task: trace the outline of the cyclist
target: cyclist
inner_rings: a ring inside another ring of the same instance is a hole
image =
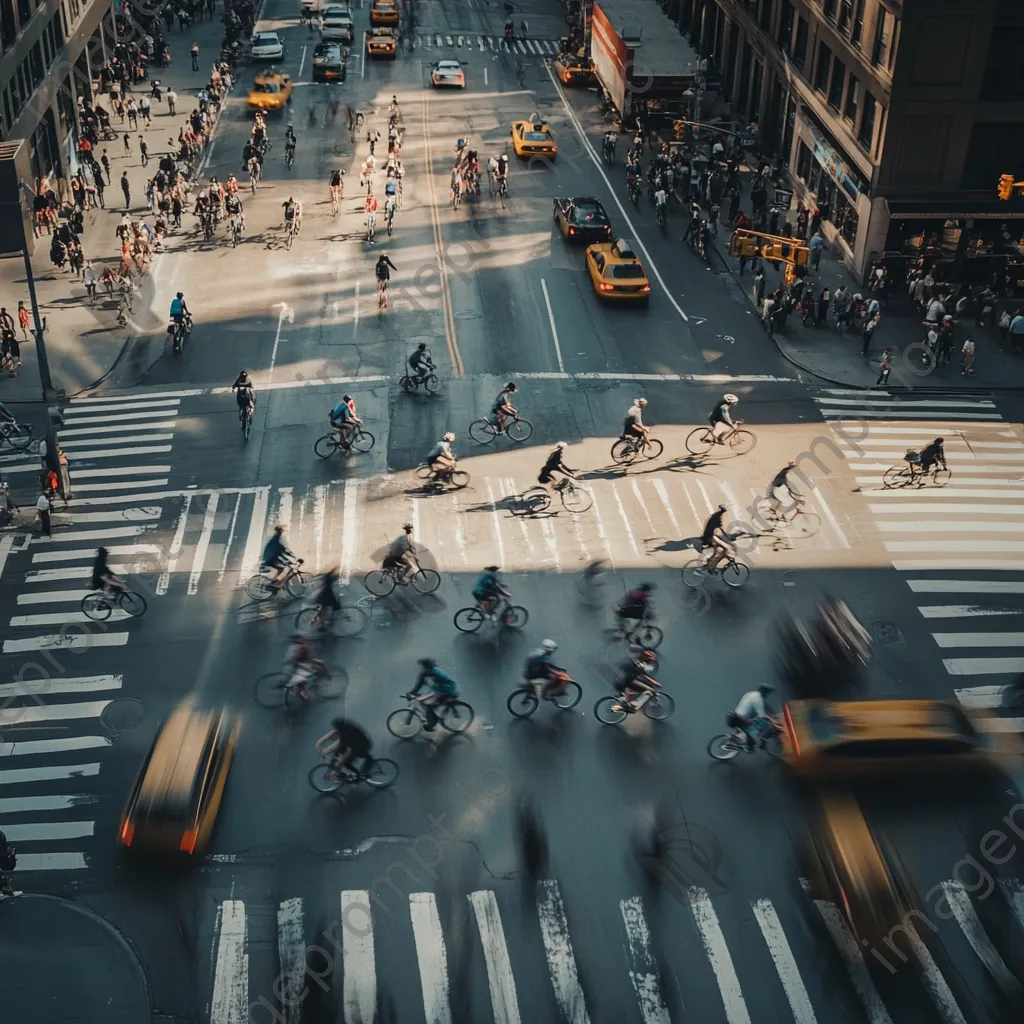
[[[296,235],[299,233],[301,222],[301,204],[290,196],[282,205],[284,212],[284,217],[286,233],[289,231]]]
[[[280,524],[274,527],[274,532],[268,541],[264,549],[261,560],[261,568],[274,570],[271,580],[273,586],[279,586],[284,577],[287,568],[296,561],[295,556],[285,544],[283,538],[286,528],[285,524]]]
[[[508,382],[492,403],[492,413],[496,418],[498,434],[503,433],[506,416],[517,416],[518,410],[511,404],[510,396],[519,390],[514,382]]]
[[[721,402],[717,404],[709,416],[709,423],[711,427],[712,436],[716,443],[724,443],[724,435],[737,427],[730,413],[731,408],[737,404],[739,400],[734,394],[725,394]],[[720,425],[725,425],[720,437],[718,430]]]
[[[390,270],[397,270],[397,267],[391,262],[386,253],[382,252],[379,256],[375,266],[375,274],[377,282],[378,295],[379,301],[383,298],[388,289],[390,274]]]
[[[234,224],[237,217],[239,232],[244,233],[245,224],[244,215],[244,209],[240,198],[236,192],[229,192],[226,196],[224,201],[225,211],[231,219],[232,227],[234,231]]]
[[[393,570],[399,583],[404,583],[411,576],[417,572],[419,568],[416,558],[416,549],[412,540],[413,524],[406,522],[403,526],[403,532],[391,544],[382,564],[382,569]]]
[[[356,415],[354,398],[346,394],[342,399],[333,409],[329,415],[330,425],[337,431],[339,443],[344,447],[348,448],[348,437],[363,421]]]
[[[616,711],[628,705],[642,692],[656,693],[659,685],[650,673],[657,661],[655,653],[650,650],[643,650],[638,656],[630,658],[620,664],[615,689],[621,694],[621,702],[612,706]]]
[[[401,120],[401,112],[399,104],[397,100],[397,96],[393,95],[389,108],[389,118],[394,118],[397,120]]]
[[[433,705],[458,697],[459,692],[457,683],[430,658],[419,659],[420,670],[415,687],[406,696],[410,699],[417,699],[423,704],[426,720],[424,727],[426,731],[433,731],[439,722]],[[417,696],[425,687],[430,691],[422,697]]]
[[[322,629],[326,628],[330,623],[335,613],[339,610],[341,606],[336,594],[335,587],[338,581],[338,570],[336,566],[323,571],[320,581],[320,587],[315,602],[317,611],[313,621]]]
[[[638,623],[644,619],[653,617],[650,605],[650,596],[655,586],[649,582],[642,582],[636,587],[629,590],[622,598],[615,610],[619,632],[625,634]]]
[[[369,192],[366,197],[364,205],[364,212],[366,216],[366,240],[373,243],[376,214],[379,208],[379,203],[373,193]]]
[[[499,182],[504,182],[507,184],[509,169],[509,159],[507,155],[503,153],[498,157],[497,177]]]
[[[253,383],[246,370],[243,368],[239,373],[235,381],[232,385],[232,390],[244,387],[253,388]]]
[[[367,734],[360,726],[350,719],[339,717],[331,721],[331,730],[318,740],[315,745],[320,756],[329,757],[336,770],[348,766],[356,772],[366,772],[372,763],[372,742]]]
[[[490,614],[501,598],[510,598],[510,591],[502,585],[497,574],[501,568],[497,565],[484,567],[484,571],[474,584],[472,594],[478,604],[486,613]]]
[[[522,86],[524,72],[524,68],[522,62],[518,59],[515,64],[515,71],[518,81]]]
[[[171,319],[176,326],[182,324],[185,317],[191,315],[184,301],[183,293],[179,291],[171,302],[169,314]]]
[[[611,130],[606,132],[603,138],[603,153],[606,159],[610,161],[614,159],[617,142],[617,134]]]
[[[713,553],[706,563],[704,567],[707,572],[713,572],[723,557],[727,555],[735,557],[735,549],[728,539],[722,525],[727,509],[726,504],[719,504],[717,510],[710,516],[705,525],[701,538],[702,547],[712,547]]]
[[[451,189],[451,195],[453,203],[457,203],[461,194],[462,186],[462,172],[460,164],[456,164],[453,168],[450,181]]]
[[[565,677],[565,670],[553,663],[553,653],[557,650],[558,644],[553,639],[544,639],[540,648],[533,651],[527,656],[524,667],[524,675],[527,683],[532,685],[536,696],[539,700],[542,695],[546,696],[558,686],[559,676]]]
[[[937,464],[947,470],[944,449],[944,438],[938,437],[920,452],[920,462],[916,470],[922,475],[926,475],[932,467]]]
[[[297,632],[291,635],[283,666],[282,672],[287,678],[286,686],[293,689],[302,698],[309,699],[311,695],[305,682],[324,668],[323,662],[313,657],[311,648],[305,636]]]
[[[446,431],[441,441],[437,442],[428,453],[427,462],[431,468],[435,477],[448,474],[455,469],[457,461],[451,449],[451,444],[455,439],[454,433]]]
[[[557,472],[563,474],[563,478],[554,483],[554,490],[561,490],[565,485],[566,480],[573,478],[577,470],[568,467],[564,461],[564,454],[568,447],[568,443],[560,440],[550,452],[537,478],[539,483],[547,487],[553,481],[553,474]]]
[[[408,358],[408,364],[414,378],[421,381],[427,377],[435,368],[431,358],[431,354],[425,343],[421,342]]]
[[[286,129],[285,144],[286,155],[294,159],[295,149],[296,149],[297,137],[295,133],[293,124],[290,122]]]
[[[332,204],[339,202],[343,196],[343,183],[344,171],[337,168],[332,171],[329,183],[330,193],[330,197]]]
[[[385,191],[386,203],[388,199],[395,199],[397,202],[398,185],[397,168],[389,167],[387,173],[387,177],[385,185]]]
[[[656,213],[656,217],[661,220],[667,216],[667,208],[668,196],[663,185],[659,184],[658,190],[655,192],[654,197]]]
[[[458,167],[462,160],[464,152],[468,144],[468,139],[464,138],[459,138],[455,149],[456,167]]]
[[[498,171],[498,158],[492,155],[488,158],[487,165],[487,172],[489,180],[490,190],[492,195],[494,194]]]
[[[244,383],[237,382],[233,387],[236,393],[236,402],[239,412],[239,418],[243,419],[247,412],[250,418],[253,414],[255,402],[253,384],[246,374]],[[245,374],[245,370],[240,376]]]
[[[737,730],[736,735],[737,740],[746,737],[747,751],[753,751],[756,743],[762,742],[770,727],[779,728],[778,720],[769,713],[766,704],[766,697],[775,690],[772,686],[763,684],[755,690],[749,691],[742,696],[734,711],[727,716],[727,724]]]
[[[801,503],[805,500],[804,495],[793,486],[789,478],[797,464],[791,459],[773,478],[768,488],[768,493],[771,500],[771,509],[774,514],[778,514],[784,509],[788,510]]]
[[[645,444],[649,434],[649,429],[642,424],[642,412],[649,402],[644,398],[640,397],[635,399],[627,411],[624,421],[622,439],[639,439]]]
[[[239,184],[235,175],[232,172],[228,177],[224,185],[225,192],[230,194],[232,193],[236,194],[239,190]]]
[[[394,194],[387,194],[384,207],[386,225],[390,231],[397,206],[397,201]],[[392,184],[389,181],[389,186]]]
[[[108,549],[104,547],[99,547],[93,563],[91,585],[94,590],[101,590],[107,593],[116,589],[126,592],[127,588],[123,580],[114,574],[108,565]]]

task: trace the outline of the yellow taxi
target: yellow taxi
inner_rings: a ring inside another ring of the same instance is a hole
[[[644,301],[649,299],[651,287],[641,262],[632,249],[629,240],[619,239],[614,242],[603,242],[590,245],[586,250],[586,266],[595,293],[602,299]]]
[[[562,53],[555,58],[552,65],[556,74],[561,82],[566,86],[586,85],[590,83],[594,77],[593,62],[588,58],[571,54]]]
[[[366,48],[367,55],[372,58],[395,58],[397,51],[397,43],[394,30],[388,27],[382,27],[371,30],[367,37]]]
[[[397,5],[391,0],[375,0],[371,7],[370,22],[372,26],[383,25],[397,25],[399,21],[399,11]]]
[[[995,767],[999,755],[1010,755],[1021,752],[1021,738],[1016,734],[998,731],[998,721],[991,713],[964,709],[957,701],[929,700],[901,700],[836,702],[819,699],[792,701],[783,707],[782,758],[800,774],[820,778],[890,774],[902,771],[925,772],[971,768]]]
[[[293,83],[289,75],[271,70],[256,76],[253,86],[248,98],[249,109],[264,111],[282,110],[291,99],[293,88]]]
[[[557,145],[549,126],[535,114],[531,119],[515,121],[511,126],[511,134],[514,148],[517,156],[522,158],[535,157],[543,157],[554,158],[557,154]]]
[[[136,778],[122,817],[118,838],[123,847],[161,853],[195,855],[201,853],[209,840],[224,793],[240,729],[240,719],[225,708],[201,710],[188,699],[176,708],[161,727]]]

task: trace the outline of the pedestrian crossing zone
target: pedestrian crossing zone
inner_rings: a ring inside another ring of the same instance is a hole
[[[1004,421],[991,395],[959,393],[897,396],[883,390],[851,391],[836,389],[819,394],[817,402],[855,478],[883,542],[890,565],[900,574],[942,655],[945,669],[956,681],[955,693],[965,707],[1002,709],[994,727],[1017,732],[1024,728],[1024,697],[1011,682],[1024,671],[1024,434],[1019,425]],[[950,475],[945,483],[930,480],[889,486],[884,478],[891,466],[903,466],[907,450],[918,450],[942,436]]]
[[[507,40],[500,36],[441,33],[422,33],[413,36],[413,48],[423,50],[437,50],[458,49],[512,53],[539,56],[554,56],[562,52],[558,40],[522,38]]]

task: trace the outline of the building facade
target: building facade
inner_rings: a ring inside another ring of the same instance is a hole
[[[1017,201],[999,203],[995,188],[1001,172],[1024,178],[1024,6],[1022,0],[754,0],[669,0],[671,12],[697,49],[715,65],[735,115],[758,121],[763,148],[785,164],[798,199],[819,205],[828,242],[834,243],[853,272],[863,277],[874,258],[897,264],[925,255],[954,279],[984,279],[995,267],[1024,254],[1018,240],[1024,211]]]

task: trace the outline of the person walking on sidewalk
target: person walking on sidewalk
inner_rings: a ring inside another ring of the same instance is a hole
[[[138,136],[139,142],[139,147],[142,167],[145,167],[148,163],[148,147],[144,138],[141,134]]]
[[[168,113],[171,117],[176,115],[176,107],[175,107],[177,96],[173,89],[168,89],[165,96],[168,106]]]
[[[816,326],[826,326],[828,313],[831,300],[830,289],[826,286],[822,288],[817,300]]]
[[[130,157],[132,153],[130,141],[130,136],[128,132],[125,132],[123,136],[123,141],[125,153],[125,157]]]
[[[974,376],[975,344],[971,337],[967,337],[965,340],[961,350],[963,361],[962,375],[969,376]]]
[[[128,120],[129,131],[137,131],[138,127],[138,110],[135,104],[134,98],[129,98],[126,107],[126,113]]]
[[[95,303],[98,276],[91,262],[87,261],[83,269],[82,276],[83,281],[86,291],[89,305],[93,306]]]
[[[868,358],[874,332],[878,327],[880,320],[880,314],[876,314],[867,320],[864,326],[862,334],[863,343],[862,346],[862,356],[866,359]]]
[[[111,174],[110,161],[105,148],[102,150],[100,163],[101,162],[104,174],[107,182],[111,181]]]
[[[891,358],[893,351],[892,347],[888,347],[883,350],[880,366],[880,371],[879,376],[876,382],[876,386],[882,385],[888,383],[891,370]]]
[[[93,170],[94,186],[95,187],[97,200],[100,208],[105,208],[104,191],[108,181],[104,177],[102,170],[94,163],[92,166]]]
[[[192,67],[193,72],[199,72],[199,49],[197,41],[193,41],[190,51]]]
[[[126,171],[122,173],[120,181],[121,188],[124,196],[125,206],[126,211],[131,209],[131,204],[130,183]]]
[[[141,116],[145,119],[147,126],[151,126],[152,122],[151,117],[151,103],[150,98],[147,94],[143,94],[139,102],[139,111]]]
[[[824,240],[819,231],[815,231],[808,244],[810,251],[810,262],[812,271],[818,272],[819,270],[823,247],[824,247]]]
[[[937,341],[936,366],[942,366],[946,365],[951,361],[953,346],[953,336],[951,330],[944,330],[939,333]]]
[[[29,340],[29,330],[30,316],[23,300],[19,300],[17,311],[18,322],[22,332],[23,340],[27,343]]]
[[[763,304],[766,284],[763,269],[759,266],[754,274],[753,295],[754,303],[756,308],[760,309]]]
[[[40,536],[51,537],[51,521],[52,505],[49,497],[46,491],[41,491],[36,503],[36,509],[40,524]]]
[[[842,331],[844,327],[849,327],[851,314],[852,302],[851,297],[845,285],[841,285],[837,290],[833,298],[832,303],[836,324],[837,331]]]

